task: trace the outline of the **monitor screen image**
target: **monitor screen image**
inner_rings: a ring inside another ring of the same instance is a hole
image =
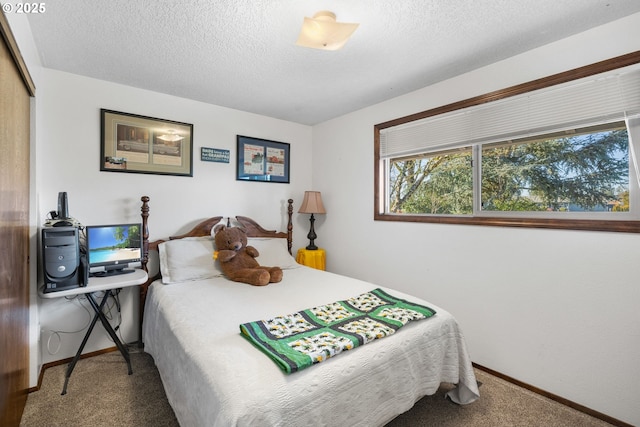
[[[132,271],[131,268],[141,267],[141,224],[130,224],[98,225],[86,226],[86,239],[89,270],[90,274],[96,275],[105,274],[114,274]]]

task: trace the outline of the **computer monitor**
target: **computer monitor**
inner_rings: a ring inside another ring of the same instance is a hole
[[[140,223],[132,223],[128,224],[96,225],[86,226],[86,239],[89,274],[93,276],[128,273],[141,266],[142,243]]]

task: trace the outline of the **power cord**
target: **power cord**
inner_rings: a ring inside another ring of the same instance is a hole
[[[89,326],[92,320],[94,312],[86,304],[86,298],[82,295],[76,295],[64,298],[69,302],[75,303],[81,307],[87,312],[88,318],[85,324],[79,329],[70,331],[45,329],[50,334],[46,342],[46,347],[47,351],[50,355],[54,355],[58,353],[62,346],[62,334],[75,334],[85,331]],[[120,340],[124,342],[120,329],[122,321],[120,294],[121,289],[117,289],[111,293],[110,301],[109,299],[103,308],[103,312],[106,318],[111,322],[117,319],[117,323],[113,329],[119,334]],[[94,292],[93,294],[99,300],[104,298],[105,292]],[[57,346],[53,350],[52,345],[53,337],[57,338]],[[107,333],[107,338],[112,342],[114,341]],[[114,315],[114,309],[117,313]]]
[[[57,330],[46,329],[45,331],[50,332],[46,345],[47,351],[50,355],[55,355],[60,351],[62,343],[62,334],[74,334],[82,332],[88,328],[92,318],[92,313],[86,305],[82,303],[83,298],[77,295],[70,297],[65,297],[65,299],[71,303],[75,302],[87,312],[88,318],[85,325],[79,329],[71,331]],[[57,347],[53,351],[51,346],[53,336],[58,339]]]
[[[106,318],[111,322],[115,321],[117,315],[117,324],[114,326],[112,325],[114,331],[118,334],[121,341],[124,341],[120,329],[122,322],[121,305],[119,296],[121,289],[117,288],[111,292],[111,299],[107,301],[103,309],[103,312]],[[109,336],[106,337],[113,343],[113,339]],[[112,313],[115,309],[116,314]]]

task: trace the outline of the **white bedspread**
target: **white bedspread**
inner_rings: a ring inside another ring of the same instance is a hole
[[[287,375],[270,359],[241,336],[239,330],[240,323],[262,319],[348,298],[378,287],[369,283],[301,266],[284,272],[284,281],[260,288],[233,282],[223,277],[168,285],[157,282],[150,287],[146,302],[143,329],[144,350],[152,355],[158,368],[169,400],[182,427],[205,426],[381,426],[412,407],[421,397],[434,393],[442,382],[459,384],[449,396],[458,403],[471,403],[478,398],[479,392],[463,336],[453,316],[443,309],[425,301],[388,288],[382,288],[393,295],[430,306],[437,311],[437,315],[422,321],[412,322],[393,335],[336,356],[302,371]]]

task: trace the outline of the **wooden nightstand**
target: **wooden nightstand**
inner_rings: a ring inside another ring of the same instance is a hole
[[[326,257],[326,253],[324,249],[320,248],[316,250],[307,250],[306,248],[302,248],[297,251],[296,261],[300,264],[317,269],[321,270],[325,270]]]

